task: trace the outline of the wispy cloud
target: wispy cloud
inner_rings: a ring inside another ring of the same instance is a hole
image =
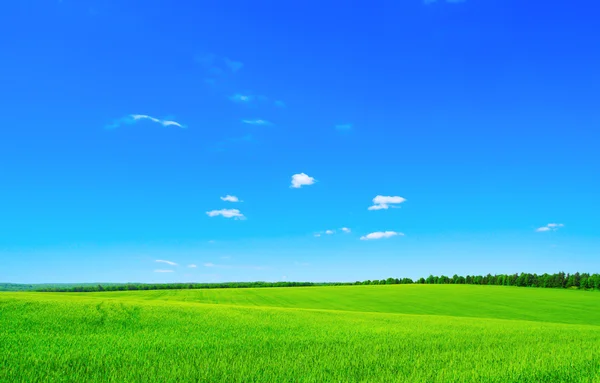
[[[187,268],[197,268],[197,265],[193,264],[191,264],[187,266],[189,267]]]
[[[272,123],[266,120],[260,119],[243,119],[242,122],[246,124],[260,126],[268,126],[273,125]]]
[[[221,197],[219,198],[223,201],[230,202],[242,202],[244,201],[240,201],[238,197],[237,196],[227,195],[225,197]]]
[[[348,123],[349,124],[339,124],[335,126],[336,129],[340,131],[347,131],[352,129],[353,125]]]
[[[216,81],[215,77],[223,77],[226,73],[233,74],[239,71],[243,67],[243,63],[238,61],[233,60],[226,57],[222,57],[212,53],[197,54],[194,59],[198,64],[202,66],[205,71],[206,75],[211,76],[206,79]]]
[[[186,126],[179,123],[175,121],[169,120],[164,120],[160,119],[147,115],[136,114],[132,114],[114,121],[110,124],[105,127],[108,129],[115,129],[124,125],[131,125],[143,120],[150,121],[161,125],[166,127],[171,126],[182,128],[186,128]]]
[[[244,64],[242,62],[236,61],[230,59],[225,57],[224,60],[225,63],[228,68],[234,73],[238,71],[242,68]]]
[[[290,188],[300,188],[303,186],[307,186],[312,185],[317,181],[312,177],[311,177],[304,173],[300,173],[298,174],[294,174],[292,177],[291,184]]]
[[[177,266],[178,264],[174,262],[166,260],[156,260],[155,262],[159,263],[163,263],[173,266]]]
[[[405,234],[393,231],[386,231],[384,232],[373,232],[361,237],[360,240],[376,240],[386,238],[390,238],[396,236],[402,236]]]
[[[337,231],[332,229],[328,229],[328,230],[321,231],[314,234],[315,237],[320,237],[323,235],[332,235],[336,234]],[[351,231],[352,230],[346,227],[342,227],[344,228],[340,228],[339,230],[344,233],[350,233]]]
[[[398,205],[406,201],[406,199],[402,197],[398,196],[385,196],[379,195],[372,199],[374,205],[369,207],[368,210],[378,210],[387,209],[390,207],[399,207]]]
[[[243,220],[247,218],[237,209],[222,209],[220,210],[214,210],[206,212],[206,214],[210,217],[214,217],[221,216],[225,218],[232,218],[240,220]]]
[[[154,272],[159,273],[170,273],[174,272],[174,270],[158,269],[156,270],[154,270]]]
[[[242,103],[246,103],[251,102],[254,98],[254,96],[250,95],[245,95],[238,93],[237,93],[232,96],[229,97],[230,100],[236,102]]]
[[[564,227],[564,224],[552,223],[550,223],[545,226],[540,227],[535,230],[537,232],[541,232],[556,231],[560,228]]]

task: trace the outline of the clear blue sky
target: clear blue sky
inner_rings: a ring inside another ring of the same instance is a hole
[[[578,271],[600,272],[600,32],[597,1],[530,2],[519,0],[333,2],[167,1],[34,0],[6,2],[0,17],[0,102],[3,122],[0,131],[0,282],[154,282],[278,280],[334,281],[453,274]],[[242,202],[222,201],[229,194]],[[301,184],[291,188],[293,174]]]

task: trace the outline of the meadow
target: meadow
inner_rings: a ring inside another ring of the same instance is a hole
[[[371,285],[358,286],[239,289],[134,291],[87,293],[0,293],[0,382],[332,382],[600,382],[600,293],[592,291],[461,285]]]

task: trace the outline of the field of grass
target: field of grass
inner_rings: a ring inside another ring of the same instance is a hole
[[[189,381],[228,382],[600,382],[600,292],[461,285],[385,285],[380,286],[144,291],[89,293],[0,293],[0,382],[185,382]]]

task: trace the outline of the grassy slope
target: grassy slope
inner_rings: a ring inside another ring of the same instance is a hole
[[[475,381],[498,382],[600,382],[600,326],[597,320],[600,294],[572,291],[450,286],[367,286],[298,289],[210,290],[84,294],[0,293],[0,381],[23,382],[50,381],[96,382],[241,381],[357,381],[458,382]],[[527,313],[538,310],[540,322],[490,319],[494,315],[510,312],[513,318],[530,319]],[[367,310],[424,313],[432,310],[444,315],[417,315],[359,312]],[[553,318],[567,317],[593,325],[548,323]],[[466,311],[488,319],[444,316],[453,313],[462,317]],[[518,309],[496,310],[495,304],[509,305],[512,301]],[[310,310],[290,308],[295,302],[304,307],[342,310]],[[200,297],[206,301],[213,299],[222,305],[197,304]],[[555,301],[556,310],[546,303]],[[241,302],[245,307],[230,306]]]
[[[528,320],[563,323],[600,325],[600,293],[593,291],[588,292],[573,290],[524,288],[495,286],[448,285],[384,285],[380,286],[360,286],[236,289],[139,291],[129,292],[81,293],[87,296],[92,296],[106,298],[180,301],[243,306],[259,306],[392,313],[435,315]]]

